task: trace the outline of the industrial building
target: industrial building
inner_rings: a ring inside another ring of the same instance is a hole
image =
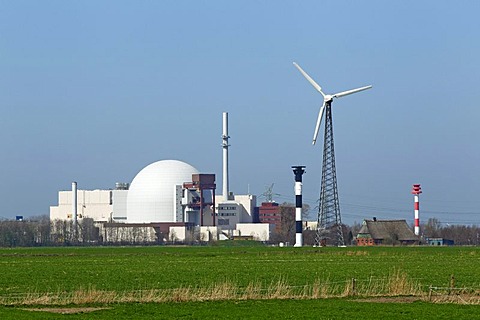
[[[77,190],[76,205],[77,218],[80,220],[84,218],[90,218],[98,222],[109,222],[113,221],[114,213],[120,216],[126,216],[126,206],[128,190],[128,184],[121,183],[117,183],[114,190]],[[70,220],[74,219],[73,201],[75,201],[72,190],[67,191],[60,191],[58,194],[58,205],[50,207],[50,220]]]
[[[255,195],[236,195],[229,191],[228,182],[228,115],[224,112],[222,141],[223,155],[223,195],[215,195],[215,175],[202,173],[190,164],[177,160],[164,160],[151,163],[137,173],[131,183],[117,183],[113,190],[77,190],[76,182],[72,183],[72,190],[58,192],[58,205],[50,206],[50,220],[71,221],[76,235],[77,224],[88,218],[96,223],[103,241],[120,242],[138,238],[140,242],[164,241],[174,238],[178,241],[203,240],[215,240],[247,235],[264,242],[269,240],[273,228],[268,224],[253,224],[257,207]],[[141,237],[133,237],[134,234],[143,233]]]
[[[281,225],[281,219],[280,208],[279,204],[273,201],[269,201],[267,202],[262,202],[260,207],[259,208],[259,221],[262,223],[267,223],[274,224],[277,230],[280,229]]]
[[[256,209],[256,195],[235,195],[230,192],[225,202],[223,195],[215,196],[215,174],[202,174],[195,168],[187,163],[176,160],[161,160],[148,165],[137,174],[130,185],[126,183],[117,183],[114,190],[79,190],[59,191],[58,196],[58,205],[50,207],[50,219],[72,221],[77,217],[79,223],[86,218],[92,218],[100,229],[100,233],[104,241],[130,241],[131,236],[126,232],[124,228],[134,228],[148,234],[144,238],[146,242],[155,241],[155,234],[163,241],[169,240],[169,232],[159,226],[173,227],[178,241],[186,240],[193,231],[193,226],[204,227],[212,227],[202,233],[209,233],[202,238],[215,239],[226,238],[246,233],[267,242],[271,231],[269,226],[262,225],[249,229],[245,224],[253,224],[253,214]],[[235,230],[238,224],[242,224],[242,228],[239,232]],[[76,191],[77,197],[72,196]],[[194,238],[194,234],[189,237]]]
[[[198,175],[198,170],[184,162],[176,160],[165,160],[155,162],[147,166],[136,175],[131,184],[125,183],[117,183],[114,190],[76,190],[76,197],[72,196],[74,191],[59,191],[59,205],[50,207],[50,220],[59,219],[63,220],[74,219],[76,213],[78,219],[91,218],[97,222],[153,223],[160,222],[196,222],[201,208],[192,204],[200,197],[195,190],[186,188],[184,184],[191,183],[193,177]],[[77,203],[73,204],[75,199]]]
[[[451,246],[455,244],[453,240],[443,238],[435,237],[428,237],[426,238],[425,239],[425,243],[430,246]]]
[[[183,186],[185,183],[192,182],[192,175],[200,173],[199,171],[188,163],[176,160],[164,160],[152,163],[141,170],[134,178],[128,191],[127,202],[127,211],[113,214],[116,221],[123,219],[130,223],[173,222],[186,222],[190,219],[195,220],[198,215],[198,210],[187,207],[185,197],[192,201],[198,197],[198,195],[190,196],[191,192]]]

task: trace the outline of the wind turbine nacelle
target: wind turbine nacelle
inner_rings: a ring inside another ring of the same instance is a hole
[[[325,95],[324,97],[324,101],[326,102],[330,102],[333,101],[333,96],[331,95]]]

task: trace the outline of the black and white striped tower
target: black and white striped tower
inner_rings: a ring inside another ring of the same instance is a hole
[[[295,247],[299,247],[303,246],[303,239],[302,228],[303,230],[302,221],[302,205],[303,207],[302,200],[302,175],[304,174],[305,170],[304,171],[305,166],[292,166],[295,177],[295,190],[296,206],[295,210],[296,228],[296,232]]]

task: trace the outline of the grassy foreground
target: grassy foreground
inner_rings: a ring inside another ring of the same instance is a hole
[[[472,247],[433,248],[429,247],[325,248],[285,248],[250,246],[215,246],[211,247],[102,247],[80,248],[30,248],[0,249],[0,310],[0,319],[17,318],[51,318],[60,314],[28,311],[22,308],[58,308],[97,307],[108,308],[82,314],[72,314],[67,317],[110,318],[176,318],[223,318],[226,312],[233,318],[261,318],[274,315],[279,318],[299,318],[338,319],[352,316],[370,319],[383,318],[402,319],[405,314],[412,318],[428,319],[453,318],[473,318],[480,313],[480,267],[480,249]],[[395,300],[380,304],[371,302],[373,297],[415,297],[415,300]],[[457,304],[433,304],[424,301],[456,302]],[[395,316],[382,315],[383,310],[390,310]]]
[[[44,311],[33,311],[35,307],[0,307],[0,319],[7,319],[112,319],[249,319],[263,319],[267,318],[276,319],[378,319],[382,320],[389,319],[480,319],[480,306],[448,304],[434,304],[422,302],[406,303],[388,303],[362,302],[339,299],[323,299],[321,300],[259,300],[237,301],[217,301],[155,304],[118,304],[103,306],[99,305],[98,308],[106,308],[91,312],[64,314],[56,312],[67,311],[72,309],[43,309]],[[76,306],[77,311],[82,307]]]

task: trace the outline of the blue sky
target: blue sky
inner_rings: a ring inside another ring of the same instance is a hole
[[[178,159],[188,162],[201,171],[217,173],[217,192],[221,191],[221,113],[228,110],[230,117],[230,184],[233,192],[260,194],[273,182],[278,202],[293,201],[293,174],[290,167],[299,164],[308,166],[304,181],[304,201],[314,207],[319,194],[322,144],[312,147],[311,140],[321,97],[291,64],[295,60],[329,93],[372,84],[374,89],[336,100],[333,105],[335,144],[342,221],[349,223],[371,217],[413,220],[413,198],[410,192],[412,183],[421,183],[424,191],[420,198],[421,221],[435,216],[445,223],[480,223],[480,117],[478,84],[480,79],[480,3],[476,1],[231,1],[0,1],[0,125],[1,143],[0,170],[1,218],[48,214],[49,206],[57,204],[57,191],[69,189],[72,180],[87,189],[112,188],[117,181],[130,182],[139,170],[158,159]]]

